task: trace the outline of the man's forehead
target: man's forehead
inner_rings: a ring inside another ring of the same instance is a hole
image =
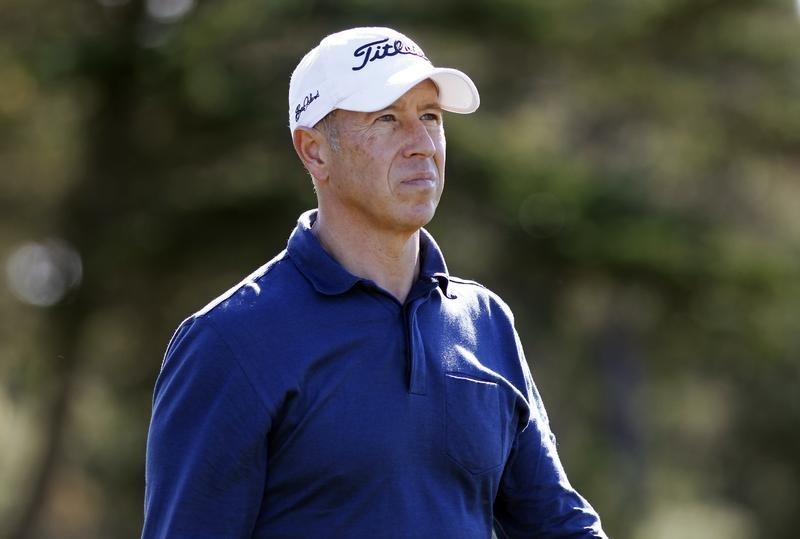
[[[418,99],[426,101],[430,103],[435,103],[437,107],[439,103],[439,91],[437,85],[430,79],[426,79],[411,88],[392,104],[396,104],[413,99]]]
[[[412,87],[392,103],[380,110],[398,109],[413,106],[420,108],[440,108],[438,88],[434,82],[429,79],[426,79]]]

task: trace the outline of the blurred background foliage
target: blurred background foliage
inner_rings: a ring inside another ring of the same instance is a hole
[[[612,538],[795,538],[800,496],[800,211],[800,20],[791,0],[494,0],[369,0],[226,0],[82,0],[75,2],[0,0],[0,373],[0,535],[17,538],[135,537],[141,526],[144,450],[152,389],[165,345],[179,321],[281,250],[298,214],[314,204],[313,190],[289,143],[286,96],[289,74],[301,56],[327,33],[358,25],[392,25],[420,42],[434,62],[468,71],[482,92],[482,109],[470,117],[448,116],[448,185],[438,215],[429,227],[442,245],[453,273],[477,279],[499,292],[511,305],[572,480],[598,509]]]

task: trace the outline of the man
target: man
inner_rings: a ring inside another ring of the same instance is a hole
[[[170,343],[156,387],[148,445],[144,537],[241,538],[391,537],[458,538],[518,537],[605,537],[595,511],[570,487],[559,460],[544,408],[533,383],[507,305],[481,285],[450,276],[438,247],[423,227],[433,216],[444,185],[445,147],[442,110],[468,114],[478,108],[479,95],[472,81],[461,71],[433,67],[420,48],[405,36],[386,28],[356,28],[328,36],[302,60],[291,77],[289,122],[295,149],[312,178],[319,209],[302,214],[285,251],[181,325]]]

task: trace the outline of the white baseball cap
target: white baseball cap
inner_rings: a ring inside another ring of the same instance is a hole
[[[390,28],[376,27],[365,27],[346,30],[327,36],[301,60],[291,76],[289,91],[289,128],[292,133],[299,127],[312,127],[334,109],[364,112],[373,112],[386,108],[421,81],[430,79],[438,86],[440,107],[445,111],[465,114],[474,112],[480,104],[479,94],[472,80],[464,73],[455,69],[434,67],[420,48],[408,37]]]

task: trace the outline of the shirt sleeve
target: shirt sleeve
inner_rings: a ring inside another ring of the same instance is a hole
[[[267,436],[270,426],[269,417],[255,390],[227,344],[207,320],[195,317],[184,322],[170,342],[154,392],[153,408],[147,444],[145,502],[145,515],[142,538],[251,538],[262,500],[267,473]]]
[[[530,415],[526,426],[517,436],[506,465],[495,504],[495,526],[498,537],[512,539],[523,538],[562,539],[607,538],[601,527],[599,516],[587,501],[571,486],[558,455],[555,441],[542,400],[533,381],[519,341],[515,334],[520,362],[526,383]]]

